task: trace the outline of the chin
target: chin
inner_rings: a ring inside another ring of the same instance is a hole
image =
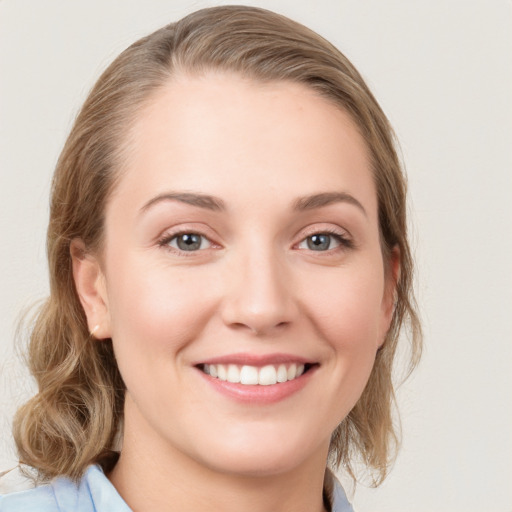
[[[209,468],[218,473],[236,475],[244,477],[260,477],[275,476],[291,472],[296,468],[300,466],[303,461],[298,458],[275,456],[275,454],[268,454],[263,457],[261,452],[252,454],[246,452],[237,457],[224,457],[220,466],[218,459]]]
[[[293,436],[282,436],[272,439],[265,439],[263,435],[216,446],[210,445],[207,458],[207,465],[216,472],[251,477],[258,477],[273,476],[291,472],[312,459],[317,458],[325,465],[329,444],[329,440],[315,447],[310,441],[306,442]]]

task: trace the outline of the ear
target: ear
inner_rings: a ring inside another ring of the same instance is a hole
[[[389,331],[395,308],[396,294],[397,287],[400,277],[401,256],[399,247],[395,246],[392,250],[388,260],[384,265],[388,265],[385,269],[385,285],[382,303],[382,325],[381,329],[382,339],[379,348],[383,345],[388,331]]]
[[[86,315],[89,331],[96,339],[105,339],[111,337],[111,329],[105,279],[100,263],[97,257],[87,252],[85,245],[81,239],[73,239],[70,245],[70,251],[72,260],[73,274],[76,289],[81,303]]]

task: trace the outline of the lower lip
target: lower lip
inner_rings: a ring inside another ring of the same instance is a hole
[[[287,399],[301,390],[309,381],[312,375],[316,370],[318,366],[314,366],[298,378],[283,383],[279,383],[272,385],[243,385],[239,383],[233,383],[214,378],[206,374],[199,369],[197,370],[206,382],[216,391],[239,402],[257,404],[272,404]]]

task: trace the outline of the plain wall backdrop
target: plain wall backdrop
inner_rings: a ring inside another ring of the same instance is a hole
[[[245,2],[275,10],[311,27],[338,46],[363,74],[396,129],[409,175],[411,220],[418,267],[418,297],[425,330],[425,356],[419,369],[398,393],[403,427],[403,446],[391,476],[375,491],[359,484],[352,499],[358,512],[512,512],[512,3],[508,0],[266,0]],[[14,411],[32,392],[32,383],[14,350],[14,333],[19,311],[48,293],[45,245],[49,185],[53,169],[76,112],[98,75],[118,53],[137,38],[196,9],[229,2],[178,0],[0,0],[0,231],[1,235],[0,338],[0,472],[17,464],[9,427]],[[8,479],[0,480],[0,492],[6,491]]]

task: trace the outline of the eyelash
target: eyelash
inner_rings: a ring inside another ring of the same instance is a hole
[[[194,253],[200,252],[205,249],[201,249],[193,251],[180,250],[179,248],[175,248],[169,245],[173,240],[185,235],[196,235],[209,242],[210,246],[216,246],[207,236],[192,230],[185,230],[170,234],[166,234],[158,240],[158,245],[164,249],[169,251],[181,257],[187,257],[194,256]]]
[[[324,229],[320,230],[314,230],[301,239],[299,243],[294,245],[295,247],[303,243],[308,239],[316,235],[319,236],[324,235],[334,238],[339,244],[339,246],[332,249],[328,249],[324,251],[315,251],[310,249],[311,252],[326,253],[332,254],[334,252],[353,249],[355,245],[353,241],[338,231],[333,229]],[[188,235],[196,235],[207,241],[211,244],[209,248],[216,245],[206,236],[200,233],[191,230],[189,231],[182,231],[170,234],[166,234],[158,240],[158,245],[164,249],[170,251],[179,256],[186,257],[194,256],[194,253],[203,251],[206,249],[201,249],[189,251],[179,249],[170,246],[171,242],[181,236]]]
[[[313,252],[327,253],[332,254],[335,250],[336,252],[355,248],[354,242],[344,234],[334,229],[326,229],[314,230],[306,235],[299,243],[300,244],[306,241],[310,238],[316,235],[318,236],[325,235],[329,236],[336,240],[339,244],[339,246],[332,249],[328,249],[325,251],[316,251],[310,250]]]

